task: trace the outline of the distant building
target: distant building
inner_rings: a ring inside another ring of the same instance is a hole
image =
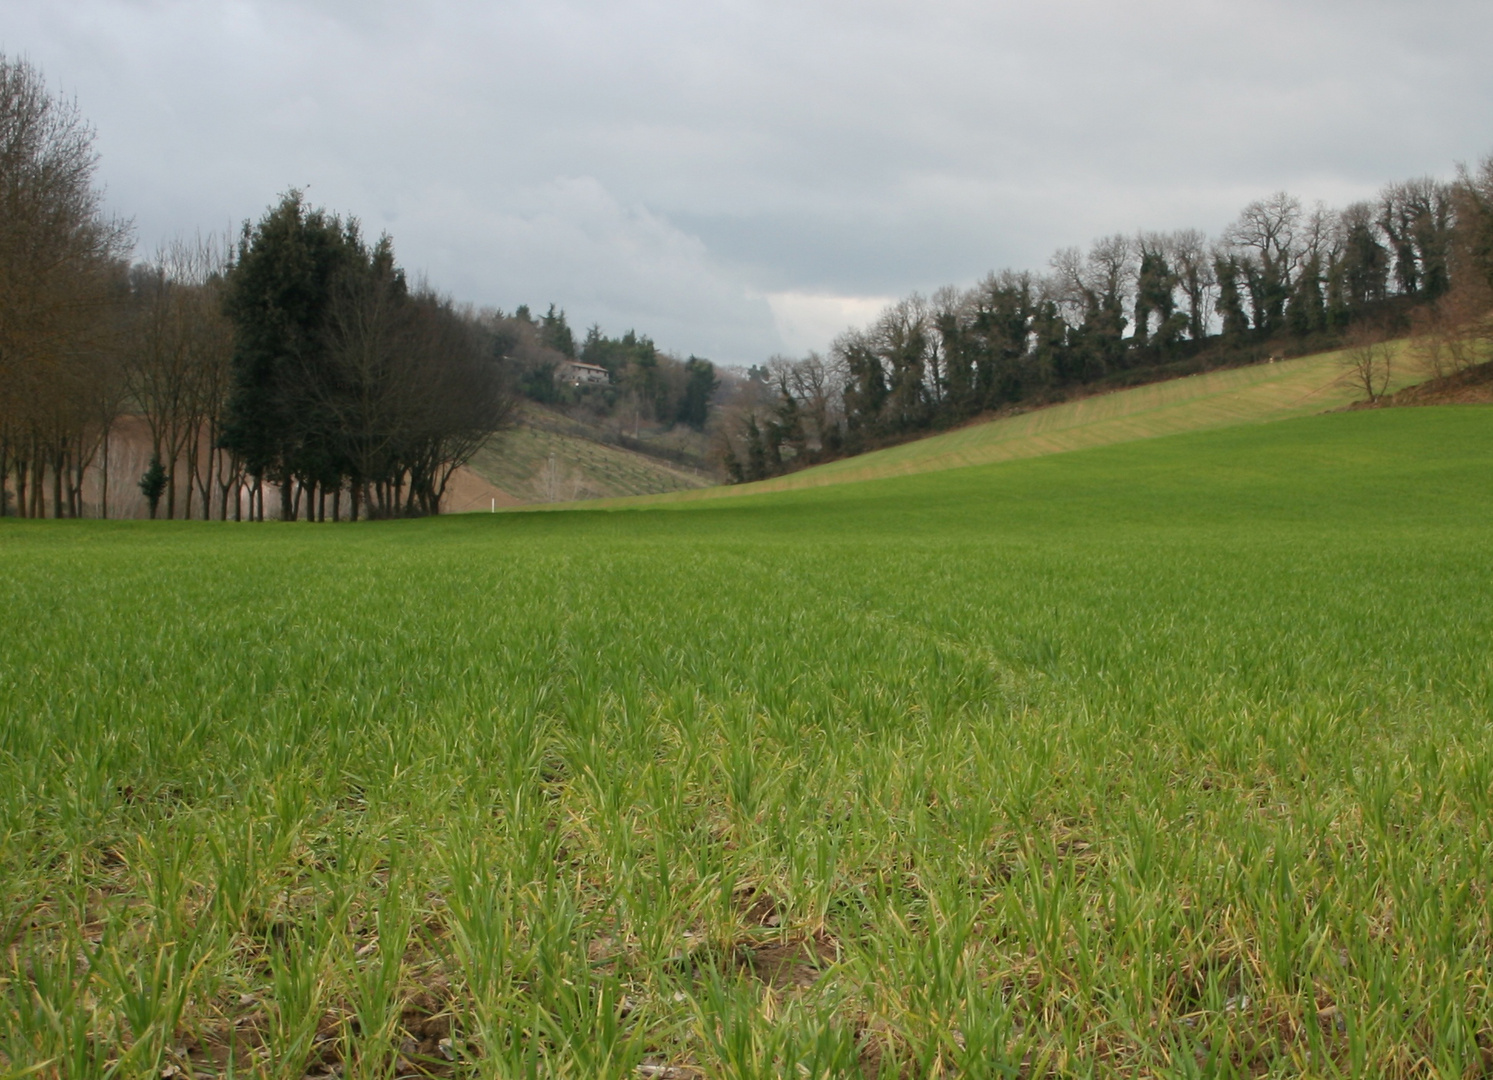
[[[558,380],[572,386],[600,384],[604,385],[610,383],[610,374],[605,367],[571,360],[567,360],[559,365],[556,374]]]

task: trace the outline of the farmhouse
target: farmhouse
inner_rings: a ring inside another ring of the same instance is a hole
[[[610,382],[610,374],[606,368],[596,365],[571,360],[567,360],[559,365],[556,374],[558,380],[573,386],[596,384],[606,384]]]

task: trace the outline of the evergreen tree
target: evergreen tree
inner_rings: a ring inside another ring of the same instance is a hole
[[[853,331],[841,336],[835,347],[846,369],[846,382],[843,393],[847,430],[853,435],[875,433],[881,427],[881,413],[888,396],[886,373],[881,359],[868,333]]]
[[[1134,343],[1139,347],[1145,347],[1150,339],[1150,321],[1153,314],[1157,316],[1157,331],[1165,326],[1175,310],[1175,294],[1177,278],[1159,244],[1153,240],[1142,240],[1142,252],[1135,299]]]
[[[335,285],[342,274],[364,253],[356,225],[305,205],[300,191],[292,190],[253,227],[245,225],[236,264],[229,278],[224,306],[236,329],[233,362],[234,385],[227,406],[223,445],[239,454],[256,482],[268,478],[280,484],[283,518],[292,519],[292,479],[317,484],[328,472],[327,448],[308,417],[307,383],[324,376],[327,362],[324,328]]]
[[[747,460],[744,472],[745,479],[750,482],[768,477],[767,448],[763,433],[754,415],[749,415],[746,426],[747,448]]]
[[[147,501],[149,516],[152,520],[156,519],[160,501],[165,492],[167,484],[167,473],[158,457],[153,457],[149,467],[139,480],[139,488]]]
[[[1033,317],[1031,280],[1029,275],[1008,271],[988,278],[974,289],[973,312],[967,346],[974,364],[973,410],[995,408],[1020,398],[1028,380],[1028,343]]]
[[[570,359],[576,359],[577,353],[574,337],[563,310],[558,310],[553,302],[540,324],[540,337],[541,343]]]
[[[713,365],[707,360],[691,356],[684,365],[686,379],[676,415],[676,421],[685,424],[698,431],[704,429],[707,420],[710,400],[719,384]]]
[[[410,294],[386,237],[370,250],[362,242],[356,224],[307,207],[293,190],[254,227],[246,226],[237,261],[228,277],[225,308],[234,325],[233,380],[222,443],[242,456],[249,475],[279,484],[282,520],[295,520],[304,497],[308,519],[322,520],[330,493],[334,520],[349,481],[355,516],[360,502],[378,516],[437,513],[451,474],[506,422],[513,402],[493,343],[477,324],[430,291]]]
[[[933,318],[932,332],[936,335],[943,359],[944,397],[945,406],[957,415],[967,415],[976,411],[975,376],[976,365],[983,350],[972,325],[967,324],[956,304],[941,304]]]
[[[1339,273],[1344,304],[1350,314],[1357,315],[1386,296],[1390,257],[1375,233],[1370,207],[1358,203],[1344,212],[1345,233]]]
[[[1325,329],[1327,324],[1326,310],[1322,287],[1322,276],[1319,258],[1313,257],[1302,267],[1293,290],[1287,314],[1287,326],[1291,333],[1298,337],[1304,337]]]
[[[1222,330],[1224,338],[1233,341],[1242,341],[1248,334],[1249,323],[1243,307],[1239,286],[1240,266],[1237,257],[1230,255],[1218,255],[1215,261],[1215,276],[1219,287],[1218,309],[1223,323]]]
[[[1067,330],[1057,303],[1050,299],[1044,299],[1035,305],[1031,321],[1033,343],[1029,364],[1030,378],[1034,387],[1045,386],[1056,378],[1062,366]]]
[[[895,431],[916,429],[926,423],[930,404],[929,400],[926,361],[928,345],[927,327],[923,316],[921,298],[915,297],[889,308],[878,324],[877,343],[881,358],[889,368],[888,396],[883,408],[883,420]]]

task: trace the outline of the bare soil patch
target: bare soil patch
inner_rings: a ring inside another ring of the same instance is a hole
[[[463,466],[453,474],[447,488],[441,509],[443,513],[461,513],[522,505],[524,501],[484,479],[469,467]]]
[[[838,950],[833,940],[826,935],[819,935],[753,947],[742,945],[737,947],[737,961],[760,982],[778,991],[803,989],[814,984],[826,968],[836,962]]]

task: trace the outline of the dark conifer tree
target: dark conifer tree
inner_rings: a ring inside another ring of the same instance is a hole
[[[1144,347],[1149,343],[1151,318],[1153,314],[1157,317],[1156,327],[1158,331],[1168,323],[1175,309],[1175,294],[1177,279],[1160,245],[1152,241],[1142,240],[1142,253],[1136,290],[1135,307],[1134,342],[1137,347]]]
[[[747,459],[743,475],[747,481],[757,481],[770,475],[768,468],[768,453],[764,434],[755,416],[749,415],[746,426],[747,446]]]
[[[856,439],[876,434],[881,426],[881,413],[888,396],[886,373],[880,357],[868,335],[862,332],[854,331],[843,335],[836,345],[836,351],[842,356],[846,369],[846,384],[843,392],[846,423],[852,446]]]
[[[233,384],[222,442],[241,456],[257,487],[266,479],[280,486],[282,519],[294,521],[304,498],[308,519],[323,520],[328,493],[337,518],[342,494],[350,482],[355,516],[360,502],[371,515],[437,514],[451,473],[509,419],[512,401],[494,343],[447,301],[429,292],[410,294],[387,237],[368,250],[355,224],[307,207],[293,190],[254,227],[246,226],[238,257],[228,279],[225,306],[234,325]]]
[[[719,384],[713,365],[707,360],[692,356],[684,363],[686,379],[676,415],[676,421],[698,430],[703,430],[708,417],[710,400]]]
[[[1376,236],[1368,207],[1360,205],[1348,209],[1344,215],[1346,226],[1340,270],[1344,303],[1350,316],[1360,313],[1371,305],[1383,299],[1386,294],[1390,257],[1388,252]]]
[[[1327,315],[1322,286],[1322,276],[1319,259],[1313,257],[1301,268],[1292,294],[1287,314],[1287,325],[1293,336],[1302,337],[1327,329]]]
[[[1215,273],[1219,291],[1217,306],[1223,323],[1222,331],[1225,338],[1232,341],[1243,341],[1248,335],[1249,323],[1243,306],[1239,285],[1241,270],[1238,259],[1231,255],[1218,255],[1215,261]]]
[[[256,484],[268,478],[280,485],[283,518],[293,518],[292,480],[319,483],[328,471],[327,450],[306,412],[310,406],[307,383],[325,373],[326,345],[323,332],[336,281],[363,252],[356,225],[305,205],[300,191],[292,190],[254,226],[245,225],[235,266],[228,283],[224,306],[236,329],[233,362],[234,385],[227,408],[222,444],[240,455]]]
[[[576,359],[577,353],[574,337],[563,310],[557,310],[556,305],[552,303],[540,322],[540,339],[543,344],[570,359]]]

